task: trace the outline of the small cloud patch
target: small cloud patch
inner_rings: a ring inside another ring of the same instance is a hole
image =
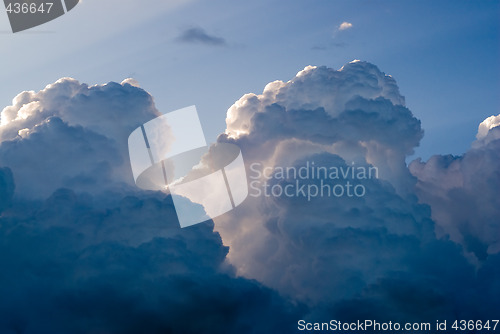
[[[341,23],[338,28],[339,31],[347,30],[353,27],[353,24],[349,22],[345,21]]]
[[[214,46],[223,46],[227,45],[224,38],[208,34],[203,28],[198,27],[194,27],[185,30],[178,36],[177,41],[185,43],[197,43]]]

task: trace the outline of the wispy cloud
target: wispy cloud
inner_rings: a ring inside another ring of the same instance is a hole
[[[343,22],[339,25],[338,30],[341,31],[349,29],[353,27],[353,24],[349,22],[345,21]]]
[[[224,38],[213,35],[208,34],[203,28],[198,27],[195,27],[184,30],[177,38],[177,41],[187,43],[197,43],[209,45],[214,46],[223,46],[227,45]]]
[[[311,50],[322,51],[323,51],[327,50],[327,47],[325,46],[315,46],[311,47]]]
[[[325,51],[332,47],[337,48],[343,48],[347,46],[348,46],[348,44],[344,42],[339,42],[335,43],[331,43],[327,46],[328,45],[318,45],[311,47],[311,50],[318,51]]]

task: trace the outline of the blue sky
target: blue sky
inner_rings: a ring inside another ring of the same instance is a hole
[[[70,13],[54,21],[25,32],[11,34],[5,12],[0,15],[2,78],[4,84],[0,93],[0,105],[9,105],[13,97],[22,90],[39,90],[62,76],[70,76],[89,84],[98,84],[133,77],[153,96],[160,111],[167,112],[196,103],[209,143],[225,128],[225,111],[236,100],[247,92],[260,93],[266,83],[276,80],[288,80],[307,65],[325,65],[337,69],[353,59],[369,61],[395,78],[410,110],[421,120],[426,134],[415,154],[426,159],[433,154],[447,153],[460,154],[466,151],[482,120],[498,111],[498,94],[500,90],[498,1],[286,1],[227,2],[223,1],[147,1],[125,5],[120,1],[85,0]],[[221,45],[179,41],[179,35],[191,28],[201,28],[210,36],[225,40]],[[352,23],[352,28],[342,31],[336,30],[343,21]]]

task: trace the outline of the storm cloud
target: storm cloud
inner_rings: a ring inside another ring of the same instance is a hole
[[[470,250],[449,231],[443,233],[442,223],[434,219],[437,210],[426,195],[434,193],[433,188],[424,183],[426,172],[417,173],[418,162],[412,163],[411,172],[404,161],[423,136],[420,122],[405,106],[394,79],[367,62],[354,61],[337,70],[324,67],[308,66],[287,82],[277,81],[269,83],[260,94],[245,94],[227,111],[227,130],[218,141],[235,143],[241,147],[248,166],[255,164],[262,169],[291,168],[334,167],[347,169],[350,165],[376,167],[380,173],[378,179],[356,180],[366,188],[365,196],[317,196],[310,200],[304,196],[254,196],[227,216],[215,220],[217,229],[230,249],[228,258],[242,276],[256,279],[290,297],[302,301],[314,309],[316,318],[328,319],[333,317],[413,320],[456,319],[457,315],[485,317],[498,307],[498,301],[491,297],[499,287],[492,277],[498,277],[497,228],[494,218],[499,216],[497,181],[487,185],[497,177],[500,160],[496,149],[483,146],[465,155],[477,155],[472,162],[476,193],[470,192],[463,201],[476,198],[463,208],[465,215],[458,210],[448,219],[454,222],[481,252],[481,263],[469,254]],[[250,178],[270,187],[281,184],[281,190],[297,180],[265,177],[249,168]],[[300,180],[305,187],[319,188],[329,183],[332,187],[340,181],[316,179]],[[457,207],[462,204],[447,194],[448,201]],[[475,211],[484,207],[483,217]],[[482,141],[493,144],[487,135]],[[475,210],[471,207],[478,202],[482,202]],[[485,158],[488,163],[477,163]]]
[[[66,77],[38,92],[22,92],[2,113],[0,165],[7,166],[0,169],[0,264],[2,271],[0,278],[0,332],[5,333],[244,333],[268,333],[287,328],[292,330],[300,306],[283,298],[276,292],[257,282],[235,277],[234,268],[224,262],[228,250],[210,221],[187,229],[180,229],[171,197],[161,193],[141,191],[133,185],[127,150],[127,137],[134,128],[159,115],[148,92],[127,83],[88,86]]]
[[[498,244],[499,131],[497,117],[489,118],[479,126],[477,139],[462,157],[436,156],[425,162],[418,160],[407,166],[405,161],[424,135],[420,122],[407,107],[394,78],[366,62],[354,61],[337,70],[326,67],[308,66],[289,81],[274,81],[265,86],[262,94],[245,94],[227,110],[226,130],[217,140],[239,145],[245,160],[249,180],[284,188],[296,180],[255,173],[255,169],[283,167],[298,168],[377,168],[376,178],[359,178],[350,173],[343,179],[301,178],[303,187],[332,186],[348,181],[367,190],[362,196],[251,196],[234,210],[212,221],[180,230],[171,197],[165,193],[141,190],[134,186],[127,149],[127,137],[136,127],[160,115],[150,95],[133,80],[90,86],[69,78],[60,79],[39,92],[22,92],[1,113],[0,140],[0,292],[0,332],[10,333],[297,333],[297,321],[361,320],[424,321],[492,318],[500,306],[495,296],[500,288],[500,251]]]

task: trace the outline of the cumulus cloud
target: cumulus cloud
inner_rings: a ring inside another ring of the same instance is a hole
[[[213,35],[208,34],[203,28],[197,27],[193,27],[185,30],[177,37],[177,41],[187,43],[196,43],[208,45],[213,46],[225,46],[226,42],[224,38]]]
[[[479,126],[476,141],[472,143],[471,147],[463,156],[440,155],[432,156],[426,163],[419,159],[414,161],[410,165],[410,171],[418,178],[417,193],[420,199],[432,207],[432,215],[437,224],[437,231],[439,235],[449,235],[451,239],[461,244],[479,260],[484,261],[489,254],[500,253],[500,198],[498,194],[500,183],[500,175],[498,167],[500,163],[500,115],[486,118]]]
[[[26,91],[19,94],[13,99],[13,104],[4,108],[1,113],[0,138],[0,165],[10,168],[16,181],[16,192],[22,196],[44,198],[57,189],[63,187],[76,187],[92,193],[114,190],[134,185],[130,172],[127,139],[132,130],[160,114],[154,106],[152,97],[142,89],[130,84],[130,80],[120,84],[112,82],[104,85],[88,86],[70,78],[63,78],[38,92]]]
[[[382,72],[374,65],[359,61],[354,61],[337,70],[325,67],[308,66],[288,82],[276,81],[267,84],[262,94],[246,94],[228,109],[226,121],[227,125],[225,136],[246,143],[247,156],[258,155],[262,161],[271,158],[278,143],[290,139],[311,142],[323,146],[323,150],[331,151],[334,145],[337,153],[342,152],[350,161],[357,161],[358,157],[378,166],[383,177],[391,180],[398,190],[405,191],[409,181],[409,174],[404,161],[407,154],[411,153],[423,135],[420,123],[404,105],[404,97],[400,94],[395,80]],[[307,149],[293,154],[308,153]]]
[[[322,315],[328,319],[338,315],[345,318],[410,319],[429,320],[437,317],[452,319],[459,314],[472,314],[483,317],[499,304],[490,297],[469,298],[483,290],[493,292],[499,286],[486,277],[499,274],[494,268],[500,259],[494,253],[485,258],[478,272],[460,245],[435,232],[436,226],[429,206],[419,203],[419,182],[409,170],[404,160],[418,144],[423,135],[420,123],[405,106],[394,79],[367,62],[354,61],[337,70],[324,67],[308,66],[288,82],[278,81],[269,83],[260,94],[245,94],[227,112],[227,129],[218,141],[235,143],[241,147],[249,170],[250,181],[267,182],[269,187],[280,184],[282,188],[294,183],[295,178],[268,178],[252,171],[253,164],[272,171],[279,167],[311,168],[307,163],[314,162],[315,166],[345,168],[353,165],[379,168],[379,178],[367,180],[347,180],[365,185],[367,195],[360,197],[337,197],[319,196],[310,200],[303,195],[289,196],[250,196],[245,203],[229,214],[215,220],[216,228],[230,249],[228,258],[242,276],[256,279],[290,297],[305,303],[315,310],[315,316]],[[305,187],[337,184],[337,180],[316,179],[301,180]],[[450,285],[450,271],[463,278]],[[483,182],[488,182],[483,173],[476,175]]]
[[[7,166],[0,168],[0,264],[3,273],[0,277],[0,333],[142,333],[268,333],[286,329],[292,330],[301,306],[283,299],[278,293],[254,281],[235,277],[233,268],[224,262],[228,250],[210,222],[180,230],[171,197],[161,193],[141,191],[133,185],[127,150],[127,137],[132,130],[159,114],[150,95],[129,82],[90,86],[65,77],[39,92],[22,92],[2,111],[0,133],[0,165]]]
[[[362,199],[342,198],[338,199],[324,198],[308,203],[296,198],[275,200],[268,198],[253,198],[247,202],[250,207],[267,207],[271,211],[259,212],[247,217],[248,212],[221,224],[221,232],[224,239],[230,240],[230,256],[244,274],[255,277],[288,294],[294,294],[300,290],[305,299],[317,300],[321,296],[331,296],[324,291],[347,291],[353,275],[361,275],[358,279],[364,279],[362,272],[372,272],[372,279],[377,279],[367,259],[351,274],[338,275],[338,281],[330,279],[322,289],[316,288],[321,276],[334,274],[322,267],[342,263],[342,256],[338,253],[330,258],[328,249],[336,249],[325,245],[309,250],[327,235],[336,240],[343,229],[360,228],[374,229],[380,221],[381,227],[395,234],[429,234],[428,223],[414,199],[406,201],[398,195],[398,190],[404,197],[413,180],[404,163],[404,159],[418,143],[422,135],[420,123],[404,105],[404,101],[393,78],[384,74],[375,65],[355,60],[337,71],[329,68],[309,66],[287,82],[277,81],[268,84],[261,95],[246,94],[228,110],[226,134],[218,140],[234,142],[241,146],[248,165],[257,162],[265,166],[294,166],[298,168],[309,160],[328,166],[346,167],[353,162],[367,166],[376,165],[382,178],[389,182],[374,179],[371,184],[373,195]],[[391,208],[383,206],[383,202],[395,202],[394,210],[403,212],[411,218],[406,224],[398,215],[386,215],[378,210],[387,212]],[[249,229],[256,229],[254,239],[263,235],[255,247],[247,241]],[[358,248],[353,246],[352,254],[359,253],[358,258],[363,258],[364,250],[371,248],[365,246]],[[319,249],[324,249],[325,264],[317,263]],[[268,261],[261,261],[260,254],[273,251]],[[240,220],[241,235],[233,226],[225,227]],[[294,247],[297,243],[304,245],[297,254]],[[303,233],[313,233],[305,242]],[[318,269],[309,267],[314,263]]]
[[[339,69],[308,66],[289,81],[270,82],[260,94],[245,94],[228,109],[226,131],[217,138],[219,143],[229,142],[240,146],[250,180],[284,188],[294,183],[293,177],[278,178],[276,167],[304,168],[310,173],[318,167],[346,170],[354,166],[377,169],[377,177],[365,179],[349,174],[342,180],[309,177],[300,181],[304,187],[331,186],[348,181],[353,185],[362,185],[367,192],[362,196],[250,196],[241,206],[215,220],[180,230],[171,197],[162,193],[142,191],[133,185],[126,144],[131,130],[159,115],[149,94],[130,81],[90,86],[66,77],[38,92],[22,92],[1,113],[0,142],[0,203],[0,295],[0,333],[200,333],[295,333],[298,318],[312,321],[372,319],[401,322],[492,318],[500,307],[500,301],[492,297],[500,288],[500,254],[498,250],[498,195],[499,136],[496,118],[481,125],[478,138],[463,157],[433,157],[427,162],[415,161],[408,167],[405,162],[424,134],[419,121],[406,106],[395,80],[371,64],[356,60]],[[255,168],[271,168],[272,173],[256,175]]]
[[[349,29],[353,27],[353,24],[349,22],[345,21],[343,22],[339,25],[338,30],[341,31]]]
[[[261,95],[251,94],[246,94],[232,106],[229,108],[226,121],[227,125],[226,133],[234,136],[240,133],[248,132],[250,119],[255,113],[263,112],[263,107],[275,103],[290,109],[298,110],[302,109],[311,110],[323,108],[328,115],[336,116],[344,111],[346,103],[357,96],[367,99],[383,98],[389,100],[395,106],[405,106],[404,97],[400,95],[396,82],[391,76],[387,76],[374,65],[356,60],[337,70],[325,67],[307,66],[292,79],[287,82],[277,80],[266,85]]]

